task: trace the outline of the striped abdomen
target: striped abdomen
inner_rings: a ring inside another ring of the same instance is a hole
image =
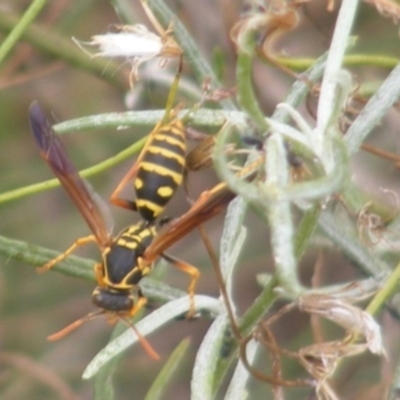
[[[180,120],[176,120],[153,133],[149,143],[146,148],[138,167],[138,171],[134,182],[134,186],[136,193],[136,205],[137,209],[143,218],[147,221],[151,221],[158,217],[162,212],[165,206],[172,197],[177,189],[182,183],[185,165],[186,141],[183,124]]]

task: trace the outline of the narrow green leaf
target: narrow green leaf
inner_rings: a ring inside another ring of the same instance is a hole
[[[190,339],[188,338],[183,339],[172,353],[157,376],[147,394],[146,395],[144,400],[155,400],[162,399],[164,395],[168,385],[176,371],[180,365],[183,361],[189,348],[190,344]]]

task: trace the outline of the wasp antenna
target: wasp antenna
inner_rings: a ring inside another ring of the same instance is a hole
[[[48,336],[47,339],[49,341],[56,341],[64,337],[87,322],[92,320],[105,313],[104,310],[98,310],[93,312],[92,312],[77,320],[72,323],[59,331],[53,334]]]
[[[146,353],[153,359],[158,361],[160,358],[159,354],[155,351],[149,342],[128,319],[122,316],[119,316],[119,319],[124,323],[130,328],[132,329],[138,338],[139,341]]]
[[[47,340],[52,341],[56,341],[64,337],[81,326],[85,323],[90,321],[106,313],[105,311],[101,309],[90,313],[72,323],[59,331],[47,337]],[[152,347],[146,339],[128,319],[118,314],[118,319],[124,323],[130,328],[134,331],[146,353],[154,360],[158,360],[161,358],[156,351]]]

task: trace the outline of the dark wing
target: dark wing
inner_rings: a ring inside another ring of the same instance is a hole
[[[165,231],[159,233],[146,250],[144,254],[144,260],[149,263],[153,262],[159,256],[172,245],[194,229],[219,213],[236,197],[236,193],[232,192],[225,183],[221,183],[210,190],[203,192],[192,206],[186,213],[169,224]]]
[[[39,146],[41,156],[49,166],[81,213],[97,240],[100,246],[107,246],[110,242],[110,235],[105,218],[102,212],[102,204],[98,204],[97,196],[88,183],[82,179],[70,160],[66,151],[61,141],[55,133],[38,103],[34,102],[30,107],[29,114],[30,127],[37,144]]]
[[[203,192],[187,212],[177,219],[172,221],[165,230],[159,233],[147,248],[144,254],[144,260],[148,263],[152,262],[171,246],[187,234],[200,225],[218,214],[225,209],[228,204],[235,198],[237,194],[230,190],[226,183],[222,182],[211,189]],[[244,168],[236,176],[242,177],[247,181],[252,181],[257,175],[259,166],[263,163],[263,158],[261,157]]]

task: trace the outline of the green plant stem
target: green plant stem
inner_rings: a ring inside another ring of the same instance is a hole
[[[277,298],[277,294],[275,289],[278,284],[278,279],[276,273],[270,280],[261,293],[247,310],[239,322],[239,329],[243,338],[251,332],[262,317],[266,314]],[[229,338],[224,345],[224,354],[221,353],[220,359],[214,375],[214,380],[213,385],[214,386],[214,395],[222,383],[223,379],[227,372],[229,367],[236,358],[237,356],[236,352],[239,345],[238,338]]]
[[[139,126],[152,127],[162,119],[164,115],[164,110],[154,110],[150,111],[134,111],[119,113],[108,113],[83,117],[66,121],[53,126],[57,133],[65,133],[73,131],[79,131],[91,129],[105,128],[114,127],[112,128],[125,127],[135,127]],[[192,114],[190,109],[184,109],[178,114],[178,118],[183,118],[189,116],[188,122],[191,126],[195,126],[211,128],[218,128],[222,126],[226,120],[239,127],[246,127],[245,114],[241,112],[216,110],[210,109],[201,109]]]
[[[247,113],[250,118],[256,125],[261,134],[269,130],[269,125],[265,119],[264,114],[260,108],[254,92],[252,78],[252,68],[256,45],[255,34],[253,30],[246,31],[246,38],[242,39],[246,41],[246,45],[244,49],[239,49],[236,74],[238,90],[238,96],[237,94],[238,101],[242,109]]]
[[[393,295],[397,291],[400,280],[400,264],[398,264],[386,281],[382,289],[378,291],[365,310],[372,315],[377,315],[381,309],[385,304]]]
[[[310,209],[305,211],[303,215],[302,219],[296,231],[294,242],[294,248],[296,259],[299,261],[305,252],[309,244],[318,225],[318,221],[321,213],[321,208],[318,204],[314,204]]]
[[[93,166],[80,171],[80,175],[85,178],[90,177],[105,171],[110,168],[120,163],[135,154],[139,152],[144,145],[148,137],[145,137],[125,149],[119,153]],[[58,179],[52,179],[46,181],[30,185],[17,189],[16,189],[0,194],[0,204],[10,201],[20,199],[24,197],[42,192],[60,186],[60,183]]]
[[[277,274],[274,274],[265,286],[262,292],[248,309],[244,315],[240,320],[239,327],[241,334],[244,337],[254,330],[255,326],[268,311],[278,296],[276,289],[278,282]],[[288,103],[294,107],[298,106],[304,99],[310,89],[309,82],[314,82],[318,81],[323,72],[325,60],[326,56],[321,56],[305,75],[305,79],[299,80],[294,83],[287,100]],[[226,374],[229,367],[236,358],[236,351],[239,344],[238,339],[233,336],[232,332],[227,331],[226,337],[222,347],[220,360],[216,368],[213,386],[214,386],[214,394],[218,390]],[[304,223],[301,224],[302,228],[296,233],[295,240],[295,254],[298,259],[311,238],[318,220],[319,212],[318,206],[315,211],[310,211],[311,216],[307,214],[304,218]],[[237,230],[232,224],[233,217],[242,213],[246,207],[246,201],[236,201],[230,204],[228,208],[227,217],[221,241],[221,256],[224,254],[230,240],[232,240],[231,233]],[[223,149],[218,149],[223,143],[228,129],[224,129],[218,136],[216,148],[216,158],[215,160],[220,167],[220,174],[224,169],[227,161],[224,158]],[[286,109],[278,109],[273,113],[273,118],[278,121],[286,122],[290,119]],[[250,194],[248,191],[249,187],[245,186],[244,191],[244,197]],[[232,182],[232,186],[234,190],[238,190],[237,182]],[[241,224],[241,219],[236,218],[236,221]],[[253,184],[252,191],[256,190]],[[241,192],[242,186],[238,189]],[[232,119],[227,119],[233,123]]]
[[[398,58],[384,55],[377,54],[373,55],[369,54],[352,54],[344,57],[343,61],[343,65],[348,67],[369,66],[382,67],[380,68],[390,69],[394,68],[398,63]],[[274,61],[295,71],[303,71],[310,67],[314,64],[316,60],[312,58],[301,58],[279,57],[274,57]],[[270,63],[267,58],[262,60],[269,64]]]
[[[331,172],[333,168],[331,138],[330,131],[336,127],[337,121],[333,119],[337,116],[335,112],[342,105],[338,96],[338,90],[340,87],[338,81],[342,66],[344,55],[348,47],[350,34],[353,24],[358,4],[358,0],[344,0],[341,4],[328,54],[326,65],[321,86],[317,110],[317,124],[313,131],[314,135],[314,150],[321,160],[327,172]]]
[[[243,336],[247,335],[253,330],[255,326],[260,320],[268,311],[279,296],[275,290],[279,284],[279,280],[277,274],[274,274],[271,278],[268,283],[264,288],[261,293],[247,310],[239,322],[240,333],[241,332]]]
[[[193,377],[191,383],[192,400],[211,400],[216,397],[214,392],[216,392],[220,383],[220,378],[217,372],[222,370],[220,363],[222,361],[226,361],[226,359],[222,359],[221,354],[222,345],[228,324],[226,313],[217,317],[213,322],[203,339],[196,357],[195,364],[193,370]]]
[[[61,253],[59,252],[27,243],[27,242],[11,239],[0,235],[0,254],[8,258],[10,258],[35,266],[41,266],[58,256]],[[95,262],[92,260],[84,259],[79,257],[71,256],[54,266],[53,270],[68,275],[87,280],[94,281],[95,279],[93,269]]]
[[[57,133],[65,133],[75,131],[108,127],[131,126],[136,126],[140,125],[153,126],[163,117],[164,110],[148,112],[132,112],[103,114],[95,116],[84,117],[67,121],[54,125],[53,128]],[[217,127],[221,126],[227,119],[232,121],[237,126],[245,126],[245,117],[243,113],[235,112],[208,110],[200,110],[191,117],[191,122],[195,125],[211,125]],[[80,171],[81,176],[87,178],[100,173],[122,162],[133,155],[139,153],[148,137],[144,137],[116,155],[93,166]],[[47,181],[34,184],[5,192],[0,194],[0,204],[10,201],[15,200],[60,186],[58,179],[52,179]],[[183,110],[181,115],[186,115],[187,110]]]
[[[160,328],[171,321],[186,314],[189,310],[190,303],[189,298],[187,295],[172,301],[170,301],[151,313],[137,323],[136,328],[144,336],[149,334]],[[124,333],[111,342],[96,355],[86,368],[83,374],[83,379],[91,379],[103,366],[129,347],[138,342],[138,336],[133,333],[131,329],[127,329]],[[201,295],[194,295],[194,301],[196,305],[196,311],[204,310],[210,315],[219,315],[221,312],[221,305],[219,300],[209,296]]]
[[[260,195],[262,189],[268,187],[268,196],[262,196],[263,207],[267,214],[270,227],[271,243],[275,267],[279,278],[279,282],[286,294],[290,294],[294,299],[304,291],[297,275],[297,262],[294,251],[294,227],[293,218],[291,212],[291,202],[284,198],[282,194],[285,190],[288,184],[289,178],[289,173],[286,158],[286,151],[282,137],[274,134],[267,140],[266,165],[266,170],[268,174],[265,185],[260,185]]]
[[[146,395],[144,400],[157,400],[163,398],[165,398],[168,385],[177,369],[183,361],[189,348],[190,342],[190,338],[186,338],[182,340],[171,354],[154,381]]]
[[[37,267],[43,266],[47,262],[60,255],[60,252],[52,250],[22,241],[0,236],[0,254],[9,259],[13,259]],[[52,270],[67,275],[93,282],[95,282],[95,275],[93,269],[96,261],[71,255],[66,259],[60,262],[52,268]],[[160,303],[164,303],[186,295],[187,292],[174,288],[164,283],[146,277],[141,281],[140,285],[145,296]]]
[[[7,56],[11,50],[16,44],[28,27],[36,17],[44,6],[48,0],[34,0],[24,14],[14,26],[7,37],[2,43],[0,47],[0,65],[2,64]]]
[[[352,154],[356,153],[359,149],[361,145],[377,125],[380,124],[383,117],[388,109],[392,107],[394,103],[398,101],[400,97],[400,64],[397,65],[383,83],[366,105],[351,125],[346,134],[345,140],[349,151]]]

